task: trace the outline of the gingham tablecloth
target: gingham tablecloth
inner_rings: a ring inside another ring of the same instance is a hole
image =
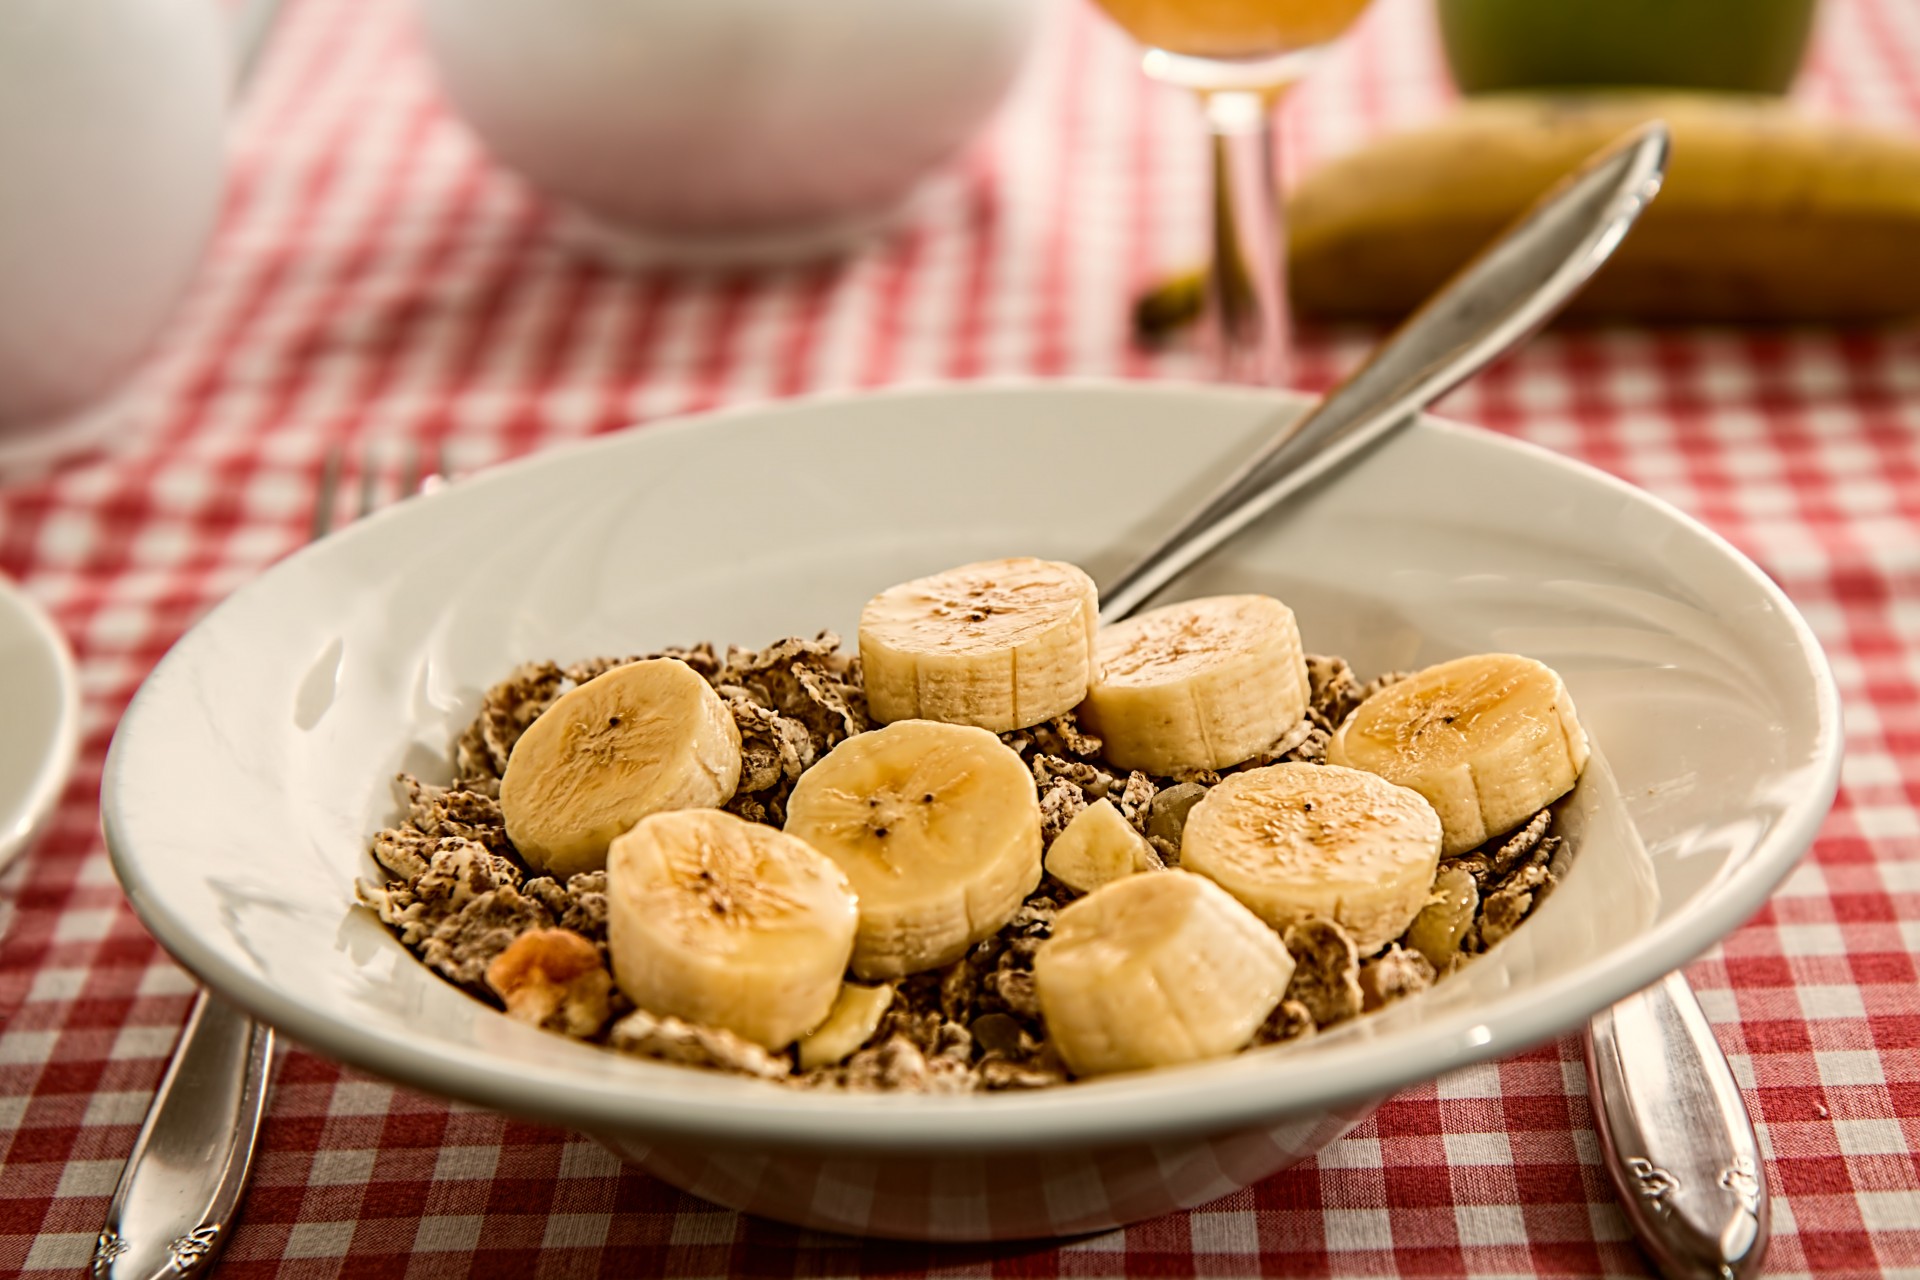
[[[1139,79],[1129,45],[1073,2],[1050,4],[1044,39],[1014,98],[976,152],[929,185],[902,233],[843,263],[755,274],[616,273],[558,247],[553,212],[484,157],[439,100],[406,16],[393,0],[295,0],[234,131],[230,205],[217,243],[109,453],[0,490],[0,567],[48,607],[78,648],[87,698],[81,763],[46,839],[0,886],[0,1272],[81,1269],[192,990],[123,904],[95,828],[101,760],[118,714],[155,660],[209,605],[302,542],[323,450],[339,438],[393,468],[407,440],[440,445],[458,470],[665,415],[828,388],[1006,374],[1180,376],[1188,357],[1132,350],[1124,323],[1131,293],[1201,245],[1202,150],[1188,103]],[[1813,852],[1762,913],[1689,971],[1759,1123],[1775,1199],[1772,1274],[1920,1275],[1920,341],[1917,334],[1614,331],[1550,335],[1450,399],[1446,411],[1590,460],[1700,515],[1768,568],[1797,600],[1828,648],[1846,701],[1848,757],[1840,799]],[[1598,1158],[1577,1047],[1565,1041],[1405,1092],[1316,1160],[1205,1208],[1065,1245],[927,1246],[820,1237],[725,1212],[621,1166],[587,1140],[401,1090],[296,1049],[284,1054],[243,1219],[223,1264],[228,1277],[684,1274],[1644,1275]],[[1428,114],[1448,97],[1425,0],[1381,0],[1358,36],[1295,99],[1285,129],[1291,168]],[[1920,0],[1829,0],[1802,97],[1849,116],[1920,129]],[[1370,339],[1359,333],[1307,334],[1299,381],[1323,387]]]

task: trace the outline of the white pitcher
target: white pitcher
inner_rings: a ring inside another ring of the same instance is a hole
[[[223,137],[230,82],[230,32],[217,0],[0,0],[0,463],[59,452],[101,425],[97,404],[128,379],[185,292],[217,218],[224,174]]]

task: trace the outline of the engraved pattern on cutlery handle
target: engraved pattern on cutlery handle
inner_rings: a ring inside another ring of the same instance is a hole
[[[1666,1197],[1679,1186],[1678,1180],[1670,1173],[1642,1157],[1631,1157],[1626,1162],[1627,1171],[1632,1175],[1634,1192],[1654,1212],[1664,1215],[1672,1211]]]
[[[201,1274],[208,1269],[225,1239],[245,1185],[266,1098],[273,1046],[272,1032],[203,990],[197,997],[169,1067],[110,1202],[106,1223],[96,1242],[89,1271],[96,1280],[152,1280]]]
[[[170,1243],[169,1257],[176,1271],[184,1275],[196,1268],[209,1259],[221,1244],[222,1228],[219,1223],[198,1226]]]
[[[91,1262],[90,1271],[96,1278],[111,1275],[113,1263],[129,1251],[130,1245],[113,1229],[106,1229],[99,1233]]]
[[[1768,1210],[1764,1171],[1755,1134],[1729,1066],[1684,977],[1676,973],[1593,1017],[1586,1034],[1587,1071],[1596,1127],[1609,1170],[1635,1231],[1664,1276],[1736,1279],[1758,1273],[1768,1241]]]
[[[198,1226],[170,1242],[165,1253],[163,1268],[154,1274],[187,1276],[209,1261],[222,1243],[223,1228],[218,1222]],[[130,1243],[110,1227],[99,1234],[91,1261],[90,1272],[94,1277],[111,1277],[117,1272],[113,1264],[132,1250]]]

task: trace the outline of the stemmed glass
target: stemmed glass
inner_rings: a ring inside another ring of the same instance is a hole
[[[1290,329],[1285,284],[1286,250],[1273,118],[1283,95],[1364,10],[1369,0],[1095,0],[1114,21],[1149,48],[1142,65],[1149,77],[1197,92],[1210,130],[1213,177],[1213,252],[1207,283],[1208,330],[1216,351],[1217,374],[1224,380],[1268,385],[1284,385],[1290,366]]]

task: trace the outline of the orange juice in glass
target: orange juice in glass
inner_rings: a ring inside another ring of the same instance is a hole
[[[1345,32],[1366,6],[1368,0],[1097,0],[1113,20],[1146,46],[1197,58],[1245,60],[1267,58],[1326,45]]]
[[[1208,290],[1209,331],[1217,353],[1218,373],[1227,380],[1284,385],[1289,365],[1290,330],[1285,295],[1285,253],[1273,116],[1284,90],[1303,75],[1321,50],[1347,30],[1366,7],[1368,0],[1096,0],[1110,17],[1149,49],[1142,66],[1151,77],[1197,91],[1212,134],[1214,251]]]

